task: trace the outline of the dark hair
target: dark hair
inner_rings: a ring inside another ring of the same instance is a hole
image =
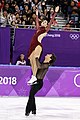
[[[51,58],[50,56],[51,59],[49,63],[50,63],[51,66],[56,60],[56,58],[55,54],[52,54]]]
[[[18,57],[15,63],[15,65],[17,61],[21,61],[21,54],[25,55],[22,53],[18,56]],[[25,57],[24,55],[24,59],[25,61]]]
[[[47,17],[43,15],[41,21],[42,23],[45,19],[48,23],[48,18]]]

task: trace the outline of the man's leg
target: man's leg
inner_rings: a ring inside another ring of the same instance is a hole
[[[35,103],[35,95],[42,87],[43,86],[43,81],[40,82],[39,84],[36,84],[31,86],[30,94],[29,94],[29,99],[26,107],[26,112],[25,115],[27,115],[28,116],[29,114],[32,111],[32,114],[36,114],[36,103]],[[27,114],[28,114],[28,115]]]
[[[36,114],[36,107],[35,98],[35,94],[41,89],[43,85],[43,81],[40,81],[38,84],[32,85],[32,89],[30,93],[30,95],[33,100],[31,103],[32,103],[31,106],[32,104],[31,111],[32,109],[32,114]]]
[[[26,106],[25,115],[28,116],[29,115],[31,111],[36,111],[36,110],[35,97],[34,97],[36,90],[37,89],[33,86],[31,86],[30,93],[29,94],[29,98]]]

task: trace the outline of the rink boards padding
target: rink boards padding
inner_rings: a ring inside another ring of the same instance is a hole
[[[47,35],[43,40],[42,42],[43,48],[43,52],[41,57],[41,61],[43,60],[45,55],[48,53],[55,53],[57,59],[56,60],[55,64],[56,66],[73,67],[71,66],[76,67],[76,66],[79,67],[80,65],[80,32],[72,31],[64,31],[54,30],[50,30]],[[25,58],[27,62],[27,65],[29,65],[29,61],[28,60],[27,55],[29,48],[32,37],[35,32],[35,29],[31,29],[27,28],[25,29],[19,28],[15,28],[14,35],[14,40],[10,39],[12,38],[10,35],[10,28],[6,27],[0,27],[0,64],[11,64],[9,63],[12,61],[12,64],[15,64],[16,62],[16,61],[22,52],[25,56]],[[11,61],[10,61],[10,55],[11,57]],[[12,45],[14,45],[13,47],[12,49]],[[11,54],[10,52],[11,49]],[[11,42],[12,40],[12,44]]]
[[[55,53],[55,54],[57,58],[55,64],[56,66],[73,67],[71,66],[75,67],[75,66],[79,67],[80,65],[80,54],[79,56],[80,52],[80,32],[70,31],[62,31],[54,30],[50,30],[46,36],[42,41],[43,51],[41,58],[41,62],[43,60],[45,55],[48,53]],[[28,60],[27,55],[29,48],[31,40],[35,32],[35,30],[29,29],[15,29],[15,41],[13,53],[13,63],[14,65],[16,61],[21,53],[24,53],[25,54],[25,58],[27,62],[28,65]]]
[[[70,97],[68,96],[74,96],[72,97],[78,96],[76,97],[80,96],[80,67],[50,67],[44,79],[44,83],[43,88],[35,95],[38,96],[61,96],[59,97],[63,96],[66,97],[66,96]],[[0,96],[28,96],[29,94],[30,86],[27,85],[27,82],[30,78],[32,73],[31,68],[30,66],[2,66],[4,65],[0,66]]]
[[[0,27],[0,64],[9,64],[10,62],[10,28]]]

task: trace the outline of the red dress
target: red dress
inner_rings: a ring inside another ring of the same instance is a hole
[[[45,27],[39,27],[39,28],[35,33],[31,41],[30,46],[28,53],[28,58],[35,49],[39,44],[42,48],[42,44],[38,41],[39,34],[40,35],[46,32]]]
[[[52,17],[52,18],[49,24],[48,25],[47,29],[44,28],[46,27],[40,27],[39,24],[38,16],[36,16],[36,24],[37,30],[32,38],[30,45],[30,47],[28,53],[28,58],[31,54],[39,44],[42,48],[42,44],[38,41],[39,34],[40,35],[44,33],[49,31],[50,29],[50,27],[53,21],[56,14],[56,12]]]

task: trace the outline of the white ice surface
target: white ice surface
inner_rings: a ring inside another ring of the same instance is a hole
[[[75,98],[74,97],[70,98],[72,97],[67,98],[61,97],[61,98],[51,97],[47,98],[49,97],[36,97],[37,112],[36,116],[35,116],[31,114],[29,115],[31,116],[26,117],[25,114],[25,108],[28,98],[29,97],[0,97],[0,120],[80,120],[80,99],[79,97]]]

